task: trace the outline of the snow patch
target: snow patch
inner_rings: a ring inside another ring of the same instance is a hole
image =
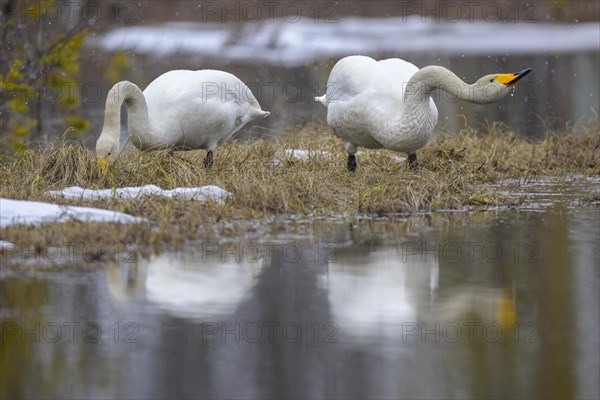
[[[38,225],[43,223],[56,222],[65,222],[71,220],[86,222],[101,222],[132,223],[143,222],[145,219],[136,217],[123,213],[102,209],[86,207],[68,206],[40,202],[6,199],[0,197],[0,229],[12,225]]]
[[[14,244],[10,242],[2,240],[0,240],[0,252],[8,251],[7,252],[13,251],[17,249],[17,246]]]
[[[202,202],[211,201],[223,204],[226,200],[232,196],[231,193],[217,186],[212,185],[190,188],[178,188],[171,190],[164,190],[157,186],[153,185],[147,185],[140,187],[130,187],[110,189],[99,189],[101,190],[85,189],[77,186],[71,187],[58,191],[50,191],[45,194],[50,197],[58,197],[81,200],[96,200],[109,198],[124,199],[133,199],[148,195],[156,195],[165,197],[199,201]]]
[[[217,60],[256,62],[260,61],[289,67],[306,65],[307,60],[337,58],[352,54],[372,55],[382,53],[396,53],[400,54],[430,52],[453,54],[504,54],[557,53],[563,51],[597,50],[600,45],[597,23],[585,23],[574,25],[533,23],[529,24],[491,23],[484,21],[475,21],[468,23],[423,22],[420,16],[413,17],[367,18],[341,18],[334,24],[315,24],[311,18],[303,18],[292,24],[279,20],[245,25],[241,28],[236,24],[210,24],[170,23],[157,26],[118,28],[93,41],[91,45],[111,51],[129,51],[163,57],[173,54],[191,54]]]
[[[277,167],[282,166],[285,160],[296,160],[304,162],[308,161],[312,159],[331,159],[331,153],[327,151],[315,150],[289,149],[285,150],[277,153],[273,161],[273,165]]]

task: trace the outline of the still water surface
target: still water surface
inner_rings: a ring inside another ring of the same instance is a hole
[[[598,398],[599,390],[599,239],[599,208],[570,208],[556,204],[548,209],[435,215],[391,220],[313,221],[304,226],[302,234],[217,243],[201,243],[183,253],[169,253],[133,261],[123,254],[117,262],[80,264],[57,269],[4,270],[0,277],[2,330],[0,384],[2,398],[242,398]]]

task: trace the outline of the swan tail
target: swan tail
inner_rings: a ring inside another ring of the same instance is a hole
[[[264,118],[270,115],[270,113],[269,111],[261,110],[256,110],[260,112],[257,113],[257,118]]]
[[[327,99],[326,100],[326,95],[322,95],[324,96],[316,97],[314,99],[315,101],[320,102],[324,105],[327,106],[328,106]]]
[[[252,107],[253,108],[252,113],[252,118],[250,119],[257,119],[264,118],[270,115],[270,112],[263,110],[257,100],[254,99],[250,101],[251,108]]]
[[[250,115],[250,120],[254,120],[264,118],[270,115],[270,112],[268,111],[263,110],[259,108],[254,108],[254,106],[251,110]]]

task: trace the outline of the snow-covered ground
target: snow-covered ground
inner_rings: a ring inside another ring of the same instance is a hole
[[[214,60],[262,62],[289,67],[306,65],[307,60],[337,58],[351,54],[369,55],[384,52],[407,53],[433,51],[440,54],[520,54],[567,51],[596,50],[600,47],[599,23],[583,23],[570,25],[535,23],[491,23],[479,21],[457,23],[428,21],[423,22],[420,17],[368,18],[342,18],[335,23],[316,23],[311,19],[302,19],[293,23],[277,20],[249,24],[169,23],[158,26],[138,26],[118,28],[94,40],[89,44],[111,51],[126,51],[163,57],[172,54],[189,54],[209,57]]]
[[[130,199],[137,198],[148,195],[157,195],[167,197],[198,201],[202,202],[207,201],[217,202],[222,204],[233,195],[231,193],[217,186],[211,185],[199,187],[187,188],[178,188],[171,190],[164,190],[157,186],[153,185],[146,185],[141,187],[130,187],[111,189],[103,189],[99,190],[85,189],[77,186],[71,187],[58,191],[52,191],[46,192],[46,196],[72,199],[85,200],[95,200],[107,198]]]
[[[144,219],[136,217],[123,213],[102,209],[86,207],[70,206],[61,205],[39,202],[0,198],[0,228],[18,224],[35,225],[51,222],[63,222],[71,220],[86,222],[102,222],[133,223],[145,221]]]
[[[291,160],[297,161],[306,162],[312,159],[319,159],[328,160],[332,158],[332,154],[327,151],[297,149],[287,149],[276,154],[272,162],[273,166],[278,167],[283,166],[286,160],[293,161]],[[406,157],[401,156],[396,154],[392,156],[393,160],[398,163],[406,162]],[[364,154],[364,151],[359,151],[355,154],[358,156]]]
[[[13,243],[7,241],[1,240],[0,240],[0,252],[6,251],[11,252],[9,251],[13,251],[18,247]]]
[[[295,160],[305,162],[309,161],[311,159],[331,159],[331,153],[327,151],[314,150],[292,149],[288,149],[277,153],[274,158],[272,162],[273,166],[279,167],[284,165],[284,160]]]
[[[0,227],[21,224],[32,224],[36,225],[48,222],[64,222],[70,220],[74,220],[86,222],[111,222],[128,223],[143,222],[143,218],[134,217],[127,214],[96,208],[60,205],[48,203],[8,199],[0,198]],[[130,199],[148,195],[157,195],[167,197],[204,202],[211,201],[222,204],[233,194],[217,186],[212,185],[189,188],[178,188],[171,190],[164,190],[153,184],[140,187],[130,187],[111,189],[92,190],[75,186],[58,191],[48,191],[45,195],[49,197],[85,200],[96,200],[105,198]]]

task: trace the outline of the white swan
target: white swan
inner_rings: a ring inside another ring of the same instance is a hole
[[[459,98],[473,103],[486,104],[498,101],[511,91],[511,86],[532,70],[528,68],[517,73],[485,75],[473,84],[467,84],[446,68],[439,66],[429,66],[419,69],[411,63],[396,58],[377,61],[369,57],[361,56],[349,56],[338,61],[332,70],[328,80],[326,95],[314,98],[327,106],[327,122],[337,136],[343,140],[348,154],[348,169],[353,172],[356,168],[356,152],[358,146],[373,149],[383,148],[408,153],[411,168],[417,165],[416,151],[427,143],[437,122],[438,112],[430,94],[436,89],[441,89]]]
[[[239,79],[230,73],[214,70],[174,70],[159,76],[142,92],[138,86],[128,81],[122,81],[114,85],[109,92],[106,102],[104,125],[96,146],[97,161],[104,173],[119,154],[120,122],[120,113],[122,102],[126,103],[128,116],[128,133],[132,143],[141,150],[160,149],[188,150],[195,149],[208,149],[205,163],[206,168],[212,165],[213,151],[250,121],[268,116],[269,112],[263,111],[249,88]]]

